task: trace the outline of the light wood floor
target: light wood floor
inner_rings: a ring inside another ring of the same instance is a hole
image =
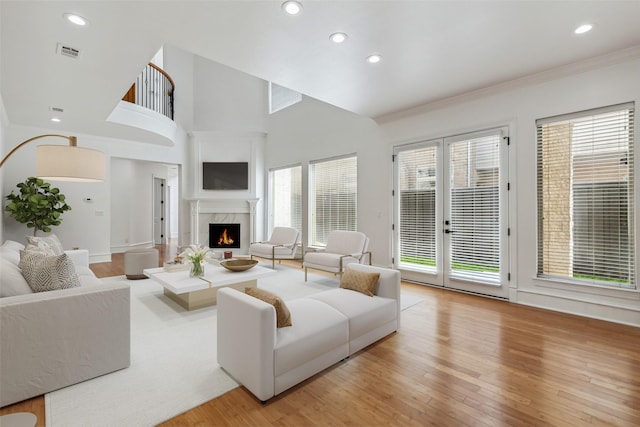
[[[465,426],[574,426],[597,425],[640,426],[640,329],[450,291],[403,283],[403,291],[421,297],[424,301],[403,311],[399,331],[263,404],[241,387],[166,422],[161,426],[309,426],[313,425],[376,426]],[[44,425],[44,398],[38,397],[1,409],[0,413],[27,411],[37,413],[39,426]],[[113,255],[113,263],[92,265],[92,269],[101,277],[123,274],[121,256]],[[170,249],[164,252],[171,258],[175,252]]]

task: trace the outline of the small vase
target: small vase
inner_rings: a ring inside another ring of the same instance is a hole
[[[198,262],[194,262],[196,263],[191,263],[190,276],[193,277],[200,277],[204,275],[204,263]]]

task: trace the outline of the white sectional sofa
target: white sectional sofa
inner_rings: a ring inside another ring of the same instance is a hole
[[[218,363],[237,381],[243,385],[261,401],[265,401],[353,354],[398,329],[400,322],[400,273],[395,270],[350,263],[347,268],[367,272],[376,272],[380,274],[373,297],[351,290],[339,288],[321,292],[312,296],[285,301],[291,315],[292,326],[277,328],[274,306],[237,290],[228,288],[221,289],[218,294],[217,345]]]
[[[0,315],[0,407],[39,395],[127,367],[130,363],[130,286],[119,282],[105,283],[96,278],[89,268],[87,250],[65,251],[73,261],[81,286],[65,289],[33,293],[22,275],[18,264],[20,256],[19,252],[24,246],[18,242],[7,241],[0,248]]]

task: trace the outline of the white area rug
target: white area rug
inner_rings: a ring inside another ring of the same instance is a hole
[[[161,286],[148,279],[128,282],[131,286],[131,364],[129,368],[46,394],[45,399],[46,422],[49,427],[153,426],[214,398],[236,387],[237,383],[218,366],[216,356],[216,331],[217,311],[215,306],[191,311],[187,311],[165,296]],[[272,292],[287,300],[313,294],[338,286],[338,280],[310,273],[308,282],[304,283],[304,270],[276,265],[277,273],[259,280],[259,286]],[[126,280],[123,276],[104,280]],[[411,302],[403,296],[403,310],[405,301]]]

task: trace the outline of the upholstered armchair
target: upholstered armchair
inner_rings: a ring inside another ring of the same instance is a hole
[[[331,272],[335,274],[341,275],[347,265],[351,263],[361,263],[368,262],[371,266],[371,254],[368,250],[369,238],[363,233],[355,231],[332,231],[328,237],[326,247],[309,251],[304,254],[303,266],[305,270],[305,282],[307,278],[308,267],[309,268]]]
[[[275,260],[302,258],[302,252],[300,240],[300,232],[294,228],[288,227],[274,227],[273,231],[269,240],[264,242],[255,242],[251,244],[249,251],[252,260],[254,256],[272,260],[272,269],[275,269]]]

